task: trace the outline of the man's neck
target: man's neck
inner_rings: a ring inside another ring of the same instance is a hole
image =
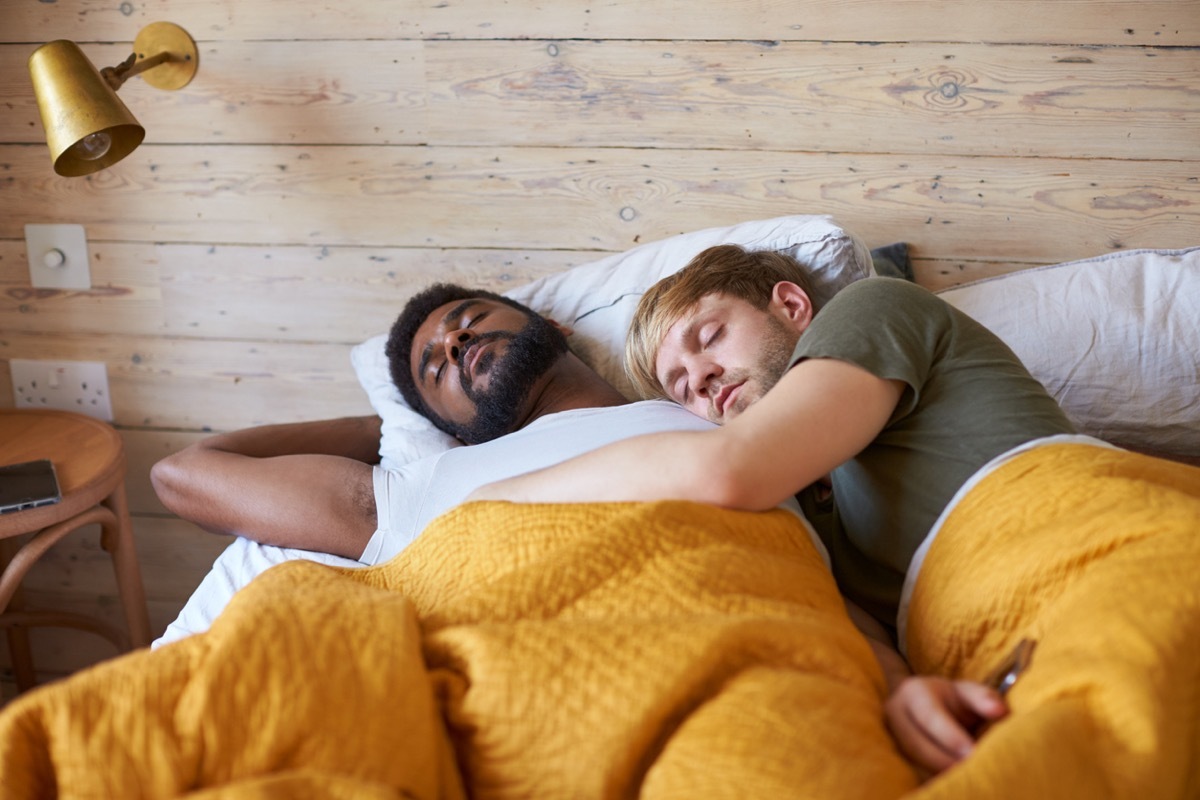
[[[518,427],[523,427],[543,416],[563,411],[586,408],[596,408],[623,405],[629,402],[618,390],[573,354],[569,353],[553,367],[548,380],[534,398],[529,412]]]

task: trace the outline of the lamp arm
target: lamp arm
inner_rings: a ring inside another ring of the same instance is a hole
[[[127,59],[115,67],[107,67],[101,70],[101,76],[115,92],[130,78],[164,63],[175,61],[182,61],[187,60],[170,52],[163,51],[139,61],[136,53],[131,53]]]

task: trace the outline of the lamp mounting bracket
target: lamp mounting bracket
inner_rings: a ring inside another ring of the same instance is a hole
[[[134,52],[120,65],[102,70],[102,76],[115,91],[130,77],[141,74],[145,82],[156,88],[171,90],[183,88],[192,80],[198,68],[198,50],[194,41],[184,29],[172,23],[156,22],[144,27],[138,34],[134,42]]]

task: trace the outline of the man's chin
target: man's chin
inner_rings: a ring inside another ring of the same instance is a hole
[[[476,408],[471,424],[460,426],[459,438],[474,443],[489,441],[518,429],[525,422],[541,385],[548,380],[551,368],[567,352],[565,338],[546,322],[532,322],[517,336],[490,351],[483,352],[475,366],[477,372],[471,374],[477,379],[464,383],[463,389]]]

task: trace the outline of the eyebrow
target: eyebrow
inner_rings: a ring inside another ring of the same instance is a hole
[[[694,338],[697,330],[701,324],[702,320],[694,318],[685,327],[680,335],[680,341],[685,343]],[[679,373],[683,371],[682,364],[668,371],[661,383],[663,390],[669,394],[670,391],[668,387],[677,379]]]
[[[479,299],[471,298],[461,302],[444,315],[440,322],[442,326],[447,326],[472,306],[479,303]],[[418,376],[421,383],[425,383],[425,371],[432,356],[435,345],[431,340],[423,349],[418,367]]]

